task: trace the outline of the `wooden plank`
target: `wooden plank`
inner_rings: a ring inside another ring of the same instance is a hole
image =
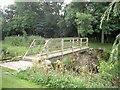
[[[44,57],[49,58],[49,56],[55,54],[62,55],[63,58],[65,52],[69,52],[67,53],[71,52],[69,53],[74,53],[76,49],[80,49],[84,48],[82,44],[85,43],[86,46],[88,46],[88,38],[57,38],[61,41],[61,45],[60,43],[59,45],[60,41],[59,43],[58,41],[58,45],[61,47],[55,46],[59,48],[57,48],[58,50],[56,51],[55,52],[53,47],[53,51],[49,52],[49,48],[50,50],[51,48],[54,44],[51,46],[52,45],[48,42],[53,41],[50,43],[54,42],[55,44],[56,41],[55,40],[59,41],[56,39],[52,39],[54,38],[50,39],[47,39],[45,44],[44,44],[43,48],[40,53],[39,56],[46,56]],[[64,46],[64,43],[67,43],[69,45]],[[63,41],[67,41],[66,40],[70,42],[65,42]],[[78,44],[78,47],[75,45]],[[60,48],[62,50],[59,50]],[[45,53],[42,52],[45,51]]]
[[[86,46],[88,46],[88,38],[86,38]]]
[[[26,53],[24,54],[23,59],[24,59],[26,55],[27,55],[30,48],[31,48],[35,41],[35,39],[34,39],[28,49]]]
[[[63,54],[60,52],[55,53],[51,54],[48,55],[48,58],[48,59],[62,56],[63,55],[63,56],[69,54],[73,53],[73,52],[70,48],[69,50],[63,51]],[[30,61],[35,60],[37,60],[35,59],[40,57],[37,57],[41,55],[35,55],[33,56],[27,56],[24,58]],[[74,54],[76,52],[85,50],[89,48],[90,47],[82,47],[81,49],[79,48],[74,49]],[[45,55],[40,56],[46,58],[47,58],[47,56]]]
[[[82,38],[80,38],[80,49],[82,46]]]
[[[72,45],[74,48],[74,41],[75,39],[73,37],[72,41]]]
[[[49,58],[52,58],[62,56],[62,55],[59,51],[58,53],[52,54],[49,55]],[[82,51],[83,50],[88,49],[88,47],[84,47],[84,48],[79,49],[81,48],[74,49],[74,52]],[[66,50],[68,51],[64,51],[63,54],[64,55],[73,53],[72,52],[72,50]]]
[[[63,58],[63,54],[64,44],[64,39],[62,39],[61,42],[61,52]]]

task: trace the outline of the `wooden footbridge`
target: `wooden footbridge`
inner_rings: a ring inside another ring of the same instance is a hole
[[[88,45],[88,38],[55,38],[53,39],[52,37],[51,39],[47,39],[46,38],[45,43],[44,45],[39,53],[40,54],[33,55],[29,55],[28,57],[29,49],[31,49],[35,44],[36,40],[34,39],[29,48],[28,51],[27,50],[24,56],[23,55],[23,60],[30,60],[28,61],[36,60],[40,60],[42,58],[49,60],[56,60],[62,58],[66,55],[71,54],[78,52],[83,51],[89,48]]]

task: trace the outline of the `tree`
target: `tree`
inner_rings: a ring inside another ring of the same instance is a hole
[[[79,12],[84,12],[86,8],[84,9],[81,7],[85,7],[86,3],[79,2],[78,4],[78,2],[76,3],[77,2],[73,2],[71,3],[65,7],[65,17],[66,25],[68,29],[67,28],[67,33],[72,36],[78,36],[77,27],[76,20],[75,22],[76,17],[76,13]]]
[[[55,35],[55,33],[59,33],[58,30],[59,32],[58,28],[59,28],[57,24],[58,23],[60,18],[61,18],[60,13],[60,11],[62,7],[62,2],[58,3],[60,2],[18,2],[14,3],[16,4],[9,6],[11,7],[6,7],[6,9],[2,12],[4,12],[3,14],[5,22],[4,25],[3,32],[7,35],[5,36],[12,35],[18,35],[16,34],[22,35],[26,32],[29,35],[39,35],[47,37],[54,37]],[[13,8],[14,7],[16,8]]]
[[[82,13],[77,12],[76,14],[76,18],[78,19],[75,20],[77,25],[78,34],[81,34],[82,37],[84,37],[88,34],[92,34],[93,32],[92,28],[91,23],[93,19],[92,15],[88,14]]]
[[[113,14],[111,16],[113,15],[118,16],[118,19],[116,19],[118,22],[119,24],[120,18],[120,0],[113,0],[112,3],[111,2],[109,6],[104,13],[102,18],[101,20],[100,27],[100,28],[101,30],[103,26],[102,27],[103,23],[103,19],[104,21],[106,17],[108,22],[110,14],[111,11],[113,11]],[[102,37],[102,38],[101,42],[104,43],[104,35],[103,34],[104,34],[102,29]],[[113,9],[114,10],[112,10],[112,9]],[[114,21],[114,20],[113,19],[113,21]],[[118,26],[119,26],[119,25],[118,24]],[[118,27],[117,26],[117,28],[118,28]],[[115,29],[115,28],[114,27],[114,29]]]

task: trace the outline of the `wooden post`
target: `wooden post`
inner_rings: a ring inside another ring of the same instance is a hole
[[[88,38],[86,38],[86,45],[88,48]]]
[[[46,56],[47,60],[49,56],[48,51],[49,53],[49,48],[48,43],[45,48],[46,50]]]
[[[72,41],[72,45],[74,48],[74,37]]]
[[[77,47],[79,44],[79,38],[77,38]]]
[[[24,54],[23,59],[24,59],[26,55],[27,55],[30,48],[31,48],[35,41],[35,39],[34,39],[28,49],[26,53]]]
[[[64,39],[62,39],[61,42],[61,49],[62,57],[63,59],[63,55],[64,43]]]
[[[70,40],[70,49],[72,47],[71,38]]]
[[[72,50],[73,55],[74,53],[74,39],[73,37],[71,46]]]
[[[44,45],[37,58],[37,62],[39,58],[39,55],[41,57],[43,52],[46,48],[47,45],[50,40],[46,40]],[[46,52],[46,54],[47,54],[47,53]]]
[[[80,38],[80,48],[82,48],[82,38]]]

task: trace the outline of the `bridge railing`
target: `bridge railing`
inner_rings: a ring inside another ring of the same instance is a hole
[[[73,50],[77,48],[88,47],[88,38],[54,38],[56,39],[52,38],[50,39],[46,39],[49,40],[42,52],[42,53],[39,54],[42,55],[46,55],[44,54],[48,55],[53,53],[60,52],[62,53],[67,50],[70,50],[75,51]]]
[[[47,58],[49,54],[60,52],[63,54],[63,52],[67,50],[71,50],[74,51],[74,49],[85,47],[88,47],[88,38],[83,38],[74,37],[70,38],[53,38],[47,39],[45,40],[45,44],[43,45],[36,45],[40,47],[37,48],[40,48],[39,54],[40,56],[47,55]],[[24,60],[24,58],[28,53],[32,46],[33,47],[35,44],[36,40],[34,39],[33,41],[24,55],[23,58]]]

